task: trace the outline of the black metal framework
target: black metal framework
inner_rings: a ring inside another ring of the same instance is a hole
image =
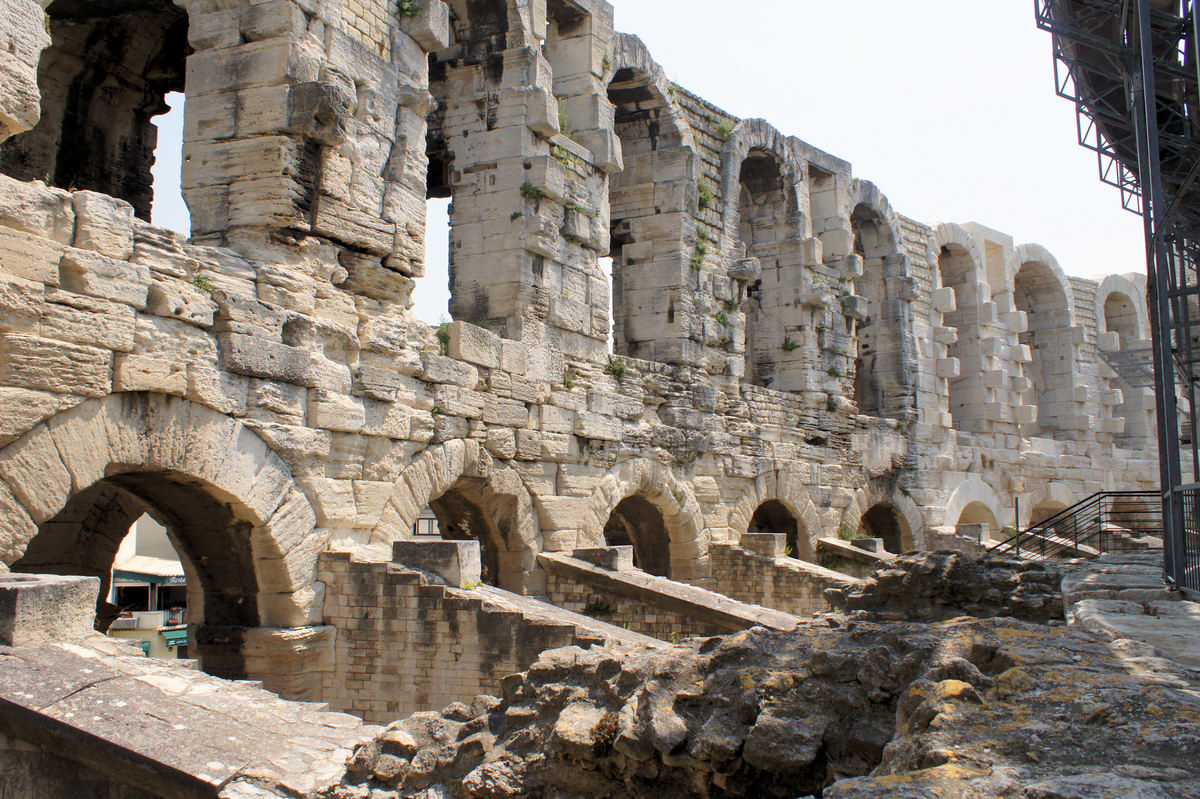
[[[993,553],[1045,559],[1051,557],[1092,557],[1105,552],[1145,549],[1144,536],[1162,537],[1162,519],[1158,493],[1151,491],[1110,491],[1099,492],[1020,531],[1004,542],[990,549]]]
[[[1184,483],[1181,443],[1190,443],[1196,426],[1196,384],[1200,374],[1200,88],[1200,0],[1034,0],[1038,25],[1053,35],[1056,90],[1076,104],[1079,142],[1098,154],[1101,180],[1119,188],[1124,206],[1142,214],[1147,252],[1148,296],[1153,346],[1152,369],[1140,368],[1141,380],[1153,371],[1157,408],[1165,578],[1182,589],[1200,592],[1200,514],[1196,505],[1200,484],[1200,447],[1190,447],[1190,479]],[[1121,375],[1137,376],[1134,353],[1127,353],[1116,368]]]

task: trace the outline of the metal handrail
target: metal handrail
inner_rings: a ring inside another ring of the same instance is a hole
[[[1000,554],[1010,553],[1019,557],[1023,554],[1045,558],[1068,553],[1076,557],[1093,557],[1103,552],[1115,550],[1121,537],[1111,529],[1115,526],[1113,517],[1114,507],[1120,500],[1147,500],[1144,509],[1122,509],[1120,521],[1127,527],[1129,521],[1135,522],[1135,528],[1139,533],[1161,535],[1161,517],[1156,503],[1161,499],[1156,491],[1105,491],[1096,493],[1016,533],[1009,539],[990,548],[989,552]]]

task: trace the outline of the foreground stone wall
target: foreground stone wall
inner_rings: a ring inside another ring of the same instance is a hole
[[[49,173],[31,182],[5,159],[0,177],[0,552],[11,569],[107,575],[124,517],[146,509],[165,523],[189,570],[194,646],[206,668],[316,699],[335,640],[325,597],[346,588],[320,579],[318,556],[410,538],[416,517],[429,506],[450,535],[481,540],[485,581],[520,594],[547,590],[537,553],[631,543],[642,566],[677,580],[715,587],[713,544],[737,543],[745,532],[785,532],[798,558],[815,560],[815,539],[847,530],[881,538],[893,553],[924,545],[929,531],[983,523],[994,531],[1107,488],[1149,488],[1156,480],[1146,394],[1127,388],[1096,354],[1145,340],[1144,286],[1136,278],[1068,279],[1050,253],[979,225],[925,224],[904,217],[847,163],[755,119],[738,120],[667,80],[640,40],[616,33],[606,2],[277,2],[246,6],[188,0],[184,189],[194,222],[191,241],[149,222],[138,176],[78,184]],[[35,7],[3,0],[15,43],[0,59],[19,87],[0,96],[0,118],[11,147],[55,147],[60,159],[76,144],[65,128],[36,130],[29,89],[46,37]],[[139,30],[135,11],[99,4],[66,19],[66,6],[49,7],[54,73],[42,110],[78,97],[108,56],[55,33],[85,25],[106,35]],[[411,317],[411,289],[424,272],[424,200],[451,195],[451,323],[435,330]],[[167,91],[170,81],[136,83],[139,92]],[[178,30],[182,16],[151,8]],[[598,259],[613,255],[611,286]],[[88,136],[112,134],[96,117]]]

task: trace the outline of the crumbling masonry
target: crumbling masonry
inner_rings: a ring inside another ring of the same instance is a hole
[[[892,550],[978,545],[980,534],[1031,521],[1100,490],[1156,485],[1152,398],[1122,381],[1099,356],[1148,339],[1142,277],[1068,278],[1051,253],[977,224],[923,224],[902,215],[847,163],[755,119],[736,119],[671,82],[637,38],[613,31],[613,8],[600,0],[274,0],[264,2],[0,0],[0,437],[0,560],[13,570],[106,576],[130,521],[149,510],[167,526],[189,572],[192,650],[213,674],[256,677],[285,694],[359,708],[344,675],[387,648],[348,650],[407,578],[387,577],[391,543],[411,538],[414,519],[431,506],[448,535],[480,541],[484,580],[515,595],[549,595],[541,554],[629,544],[644,571],[704,588],[723,588],[715,550],[758,532],[785,533],[795,559],[817,561],[817,538],[864,530]],[[194,231],[190,240],[151,223],[154,122],[168,90],[187,92],[183,184]],[[451,196],[450,324],[433,330],[410,315],[412,286],[423,278],[426,199]],[[433,650],[492,633],[456,630],[454,619],[420,630]],[[599,263],[612,255],[611,283]]]

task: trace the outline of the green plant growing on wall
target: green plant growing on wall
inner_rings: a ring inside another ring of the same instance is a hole
[[[410,17],[416,16],[422,11],[421,7],[416,0],[398,0],[397,5],[397,10],[400,15]]]
[[[521,185],[520,190],[521,195],[524,199],[532,201],[540,199],[542,195],[542,192],[530,182],[526,181]]]
[[[782,345],[782,349],[787,352],[791,352],[800,347],[800,345],[789,336],[786,336]]]
[[[840,378],[842,374],[840,369],[836,366],[832,366],[828,368],[827,373],[831,377],[836,378]]]
[[[724,312],[717,312],[715,316],[716,321],[722,326],[728,326],[729,322],[728,318]]]
[[[470,591],[478,589],[483,583],[479,580],[468,580],[463,585],[463,589]]]
[[[192,285],[199,290],[210,294],[214,289],[213,284],[204,276],[200,274],[196,274],[193,278]]]
[[[690,264],[692,269],[697,272],[702,271],[704,259],[704,256],[698,252],[693,252],[690,258]]]
[[[444,415],[445,412],[440,406],[434,405],[431,410],[431,415],[435,416]]]
[[[837,400],[831,396],[827,398],[826,405],[826,411],[833,413],[839,411],[839,406]]]
[[[696,229],[696,237],[698,241],[705,242],[709,241],[709,234],[707,228],[703,225],[698,225]]]
[[[514,222],[519,219],[523,217],[523,213],[520,211],[514,211],[510,216],[510,222]]]
[[[569,370],[564,370],[562,382],[564,387],[568,390],[572,390],[575,386],[574,378]]]
[[[606,365],[603,371],[618,380],[622,379],[626,372],[626,363],[620,356],[610,356]]]
[[[439,344],[439,355],[446,355],[450,338],[448,322],[441,322],[438,327],[435,334]]]
[[[595,211],[589,207],[573,202],[569,202],[564,206],[566,210],[581,214],[590,217],[595,217]]]
[[[738,308],[737,302],[732,299],[728,299],[723,301],[723,306],[726,312],[730,313],[734,313]]]
[[[602,64],[602,70],[601,77],[605,76],[611,71],[612,67],[612,63],[610,57],[606,54],[603,59]]]
[[[731,123],[728,121],[723,121],[718,126],[716,131],[719,137],[723,139],[727,139],[731,136],[733,128]]]
[[[714,199],[714,196],[711,189],[705,184],[701,183],[699,187],[698,204],[698,209],[702,211],[708,208],[712,203]]]
[[[855,529],[847,522],[841,522],[838,526],[837,530],[838,538],[844,541],[852,541],[857,537]]]

